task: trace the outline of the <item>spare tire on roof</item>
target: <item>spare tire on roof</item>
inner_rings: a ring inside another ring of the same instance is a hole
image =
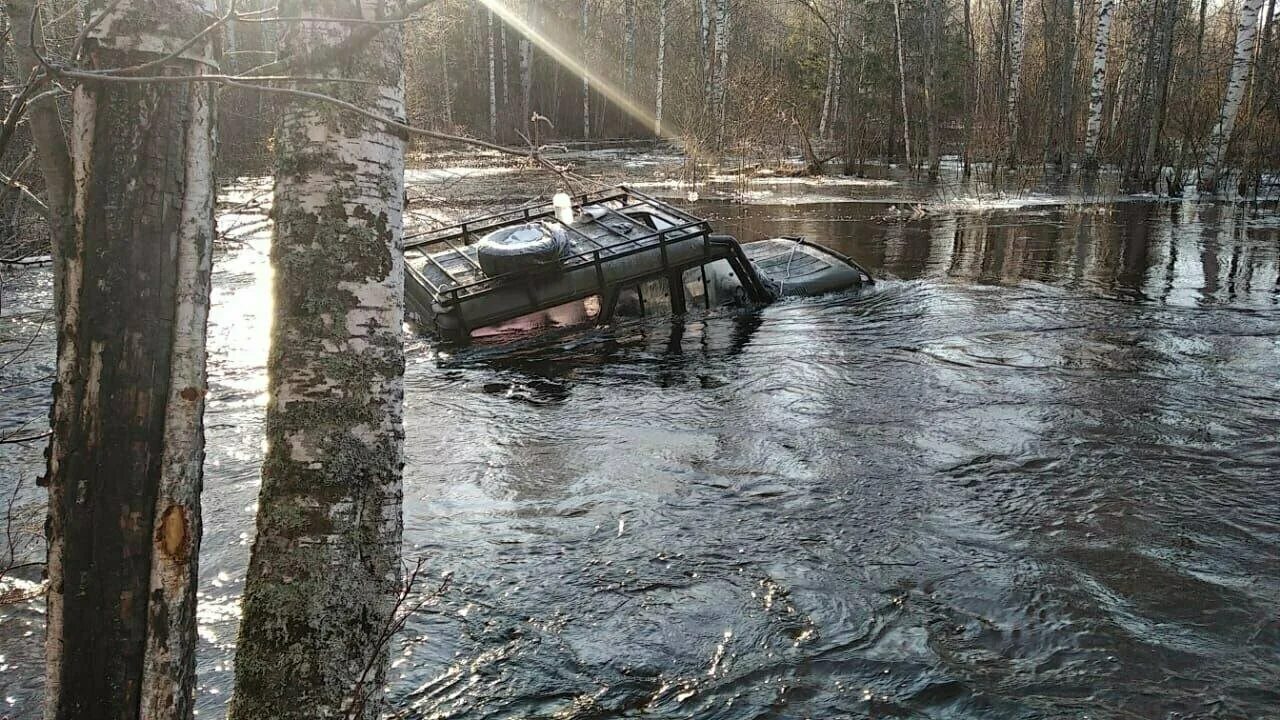
[[[528,223],[495,230],[484,237],[476,244],[478,261],[483,271],[491,277],[518,271],[541,270],[557,267],[568,245],[568,238],[563,229],[541,223]]]

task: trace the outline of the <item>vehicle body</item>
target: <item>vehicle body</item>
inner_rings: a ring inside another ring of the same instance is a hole
[[[578,197],[561,207],[559,218],[553,204],[497,213],[406,238],[406,305],[410,318],[441,337],[458,342],[499,340],[566,327],[608,324],[617,318],[684,313],[688,310],[730,304],[763,304],[785,295],[810,295],[854,288],[872,282],[870,275],[850,259],[798,238],[775,239],[741,245],[730,236],[712,234],[710,224],[671,205],[625,187]],[[512,234],[515,226],[542,228],[562,244],[558,262],[549,264],[543,258],[523,269],[492,275],[484,271],[486,238]]]

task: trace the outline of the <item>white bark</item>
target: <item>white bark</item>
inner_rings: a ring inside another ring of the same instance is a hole
[[[903,130],[905,161],[908,167],[912,167],[912,157],[910,139],[910,130],[907,106],[907,98],[905,81],[905,70],[899,0],[893,0],[895,43],[898,69]]]
[[[274,319],[268,365],[267,441],[255,539],[243,598],[241,631],[236,654],[236,685],[229,713],[231,720],[355,718],[373,720],[380,713],[389,649],[377,641],[390,623],[400,579],[403,431],[403,287],[402,214],[405,141],[402,134],[375,121],[346,114],[326,103],[304,100],[287,104],[279,126],[272,259],[275,281]],[[328,92],[387,117],[404,117],[402,26],[387,26],[347,62],[367,84],[336,83]],[[373,19],[404,6],[384,0],[308,0],[282,6],[281,14]],[[359,24],[310,21],[296,24],[287,35],[289,54],[322,50],[342,43]]]
[[[580,11],[580,34],[581,60],[585,68],[590,66],[587,56],[589,19],[589,0],[582,0]],[[591,138],[590,101],[590,83],[589,76],[584,72],[582,79],[582,117],[583,139]]]
[[[205,382],[205,337],[213,231],[212,114],[211,85],[147,85],[79,84],[72,98],[70,225],[56,283],[62,289],[49,473],[45,718],[99,717],[180,720],[191,716],[195,682],[195,594],[199,540]],[[151,5],[127,0],[92,10],[109,13],[86,38],[89,69],[132,65],[167,58],[155,72],[187,75],[217,72],[211,42],[191,42],[178,28],[202,24],[213,9],[194,0],[168,2],[162,15]]]
[[[1096,153],[1101,133],[1107,57],[1109,48],[1110,34],[1115,4],[1115,0],[1101,0],[1098,8],[1090,91],[1090,108],[1086,131],[1084,154],[1084,164],[1088,167],[1097,166]]]
[[[658,0],[659,18],[659,35],[658,40],[655,112],[654,131],[656,136],[661,137],[662,129],[664,91],[665,75],[665,64],[667,37],[667,18],[668,0]]]
[[[712,90],[714,123],[716,123],[718,141],[723,143],[726,117],[729,37],[731,21],[730,0],[716,0],[715,33],[715,51]]]
[[[1025,0],[1013,0],[1010,34],[1011,52],[1010,60],[1011,64],[1007,97],[1007,120],[1009,151],[1010,158],[1015,157],[1018,134],[1018,124],[1024,45],[1024,10]]]
[[[833,115],[833,101],[835,97],[837,66],[839,61],[837,44],[833,38],[829,45],[827,68],[825,84],[819,122],[819,136],[824,138],[827,136],[830,120]]]
[[[489,119],[490,137],[496,139],[497,135],[497,100],[496,77],[494,16],[493,10],[488,10],[488,46],[487,50],[488,72]]]
[[[1258,16],[1264,0],[1243,0],[1240,11],[1235,46],[1223,105],[1210,137],[1209,148],[1204,160],[1201,176],[1210,185],[1216,187],[1219,177],[1220,167],[1230,140],[1249,78],[1254,46],[1257,36]]]
[[[195,562],[202,530],[200,497],[204,451],[203,418],[206,390],[206,340],[214,221],[213,152],[213,100],[207,87],[190,92],[185,147],[185,186],[176,250],[176,279],[169,388],[164,421],[164,447],[153,531],[150,604],[146,663],[143,676],[140,718],[188,718],[194,686],[194,666],[186,666],[193,659],[196,623]],[[204,74],[204,67],[196,65],[196,74]]]

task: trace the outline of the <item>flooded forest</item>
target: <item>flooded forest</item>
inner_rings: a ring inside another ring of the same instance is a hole
[[[0,0],[0,720],[255,718],[1269,718],[1280,708],[1280,47],[1276,0],[266,0]]]

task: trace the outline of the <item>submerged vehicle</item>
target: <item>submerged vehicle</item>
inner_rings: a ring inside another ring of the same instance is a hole
[[[410,318],[429,331],[454,342],[499,341],[562,328],[607,324],[619,319],[683,313],[693,309],[739,304],[764,304],[785,296],[808,296],[852,289],[873,283],[872,275],[851,259],[798,237],[776,238],[741,244],[731,236],[714,234],[709,223],[660,200],[624,186],[575,198],[559,195],[553,203],[482,216],[451,226],[405,237],[406,308]]]

